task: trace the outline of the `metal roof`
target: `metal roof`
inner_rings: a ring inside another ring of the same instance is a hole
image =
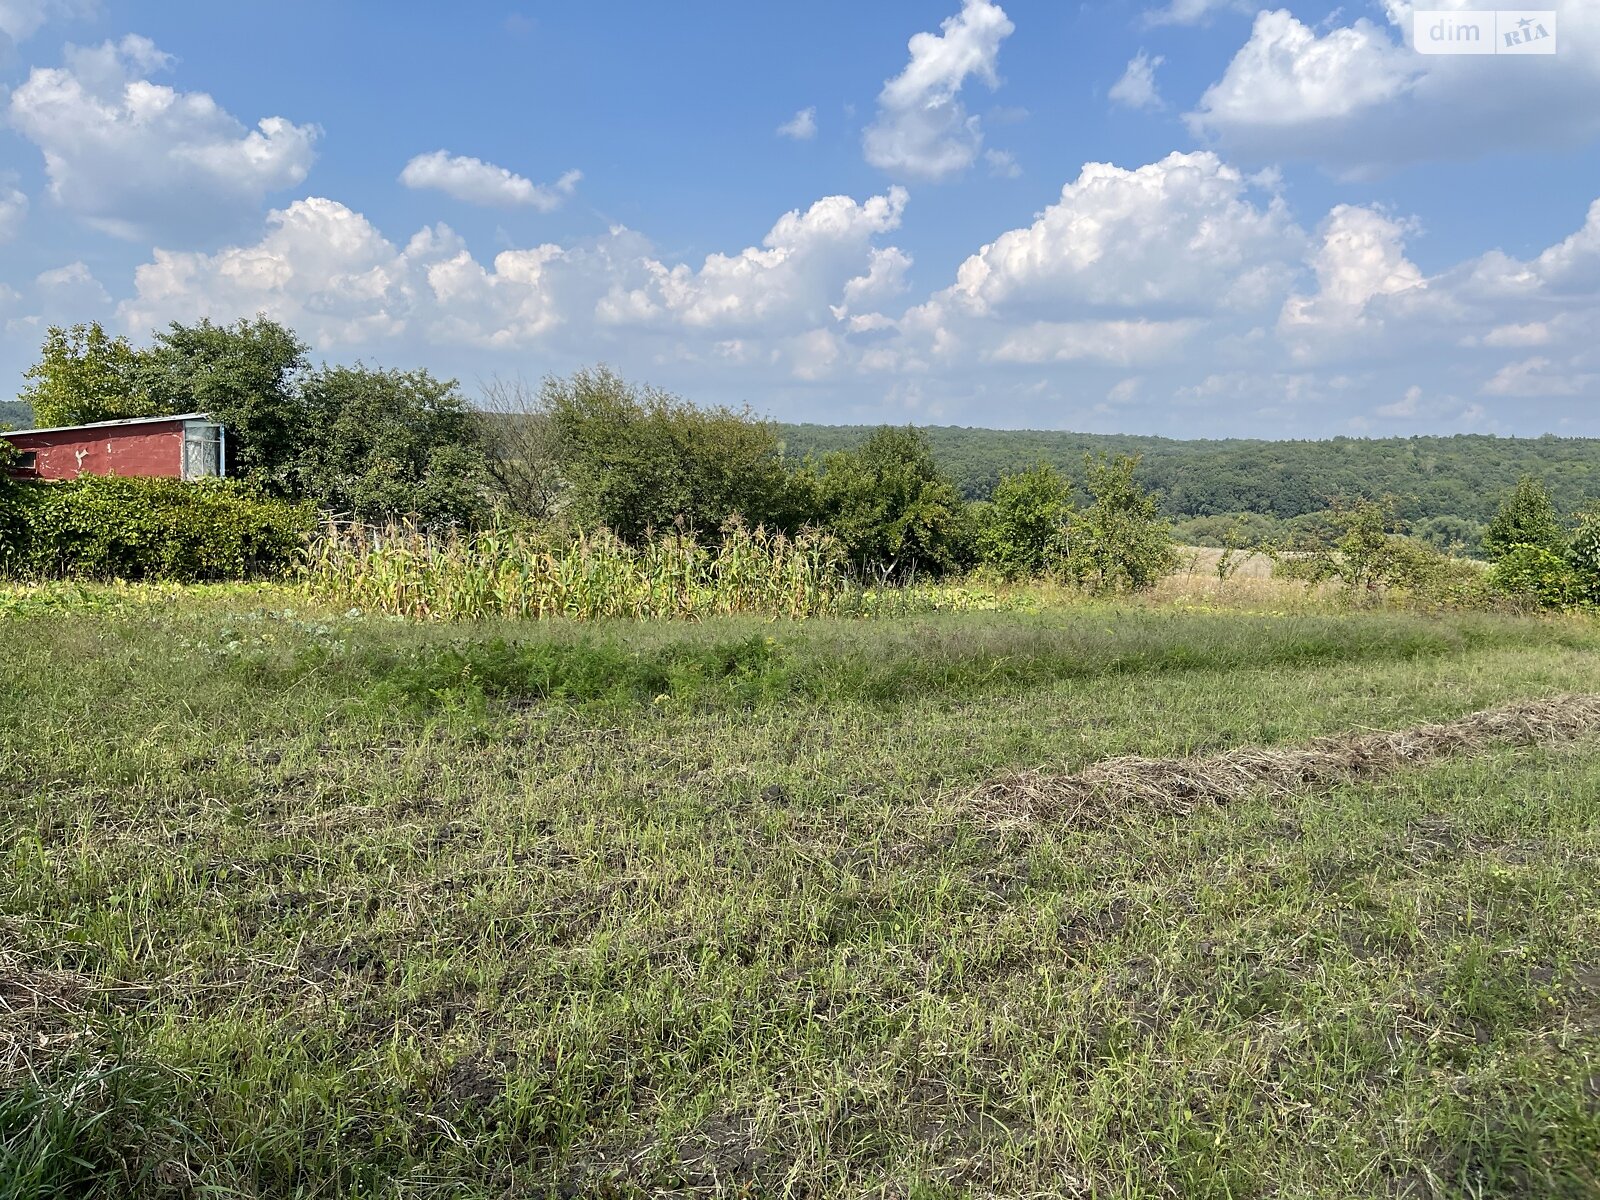
[[[0,431],[0,437],[10,437],[22,435],[44,434],[113,428],[153,423],[166,423],[178,421],[203,420],[211,421],[210,413],[198,412],[189,413],[114,420],[75,425]]]

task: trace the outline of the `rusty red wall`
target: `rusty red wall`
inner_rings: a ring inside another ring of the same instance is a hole
[[[46,433],[3,435],[20,451],[36,453],[33,470],[16,472],[20,477],[50,480],[71,479],[83,474],[182,478],[184,421],[175,421],[96,429],[75,429]]]

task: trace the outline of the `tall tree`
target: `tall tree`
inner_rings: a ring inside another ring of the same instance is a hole
[[[98,322],[62,327],[50,326],[43,342],[40,360],[24,373],[29,383],[19,398],[31,406],[34,419],[40,426],[51,427],[157,415],[164,411],[160,400],[152,396],[139,377],[140,354],[125,337],[110,337]]]
[[[1067,549],[1067,528],[1073,508],[1071,484],[1050,464],[1040,464],[1028,470],[1002,476],[997,483],[979,535],[979,548],[983,562],[1009,577],[1043,574],[1058,567]]]
[[[1095,502],[1073,516],[1069,532],[1068,571],[1084,585],[1095,590],[1143,590],[1151,587],[1178,562],[1170,524],[1161,515],[1156,497],[1139,486],[1134,477],[1139,460],[1127,455],[1110,459],[1087,457],[1085,461],[1087,486]]]
[[[428,372],[371,369],[361,366],[323,367],[303,380],[302,393],[311,432],[294,475],[301,490],[324,508],[368,522],[411,516],[431,526],[474,523],[486,513],[483,455],[477,446],[477,424],[454,381],[435,380]]]
[[[211,415],[227,429],[230,474],[244,476],[279,494],[297,495],[302,489],[293,476],[314,433],[300,383],[307,366],[307,346],[290,328],[260,315],[222,326],[205,319],[191,326],[175,322],[154,336],[154,344],[139,357],[137,375],[142,387],[163,412],[203,411]]]

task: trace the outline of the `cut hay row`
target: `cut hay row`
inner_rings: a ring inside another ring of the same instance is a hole
[[[975,810],[992,826],[1003,827],[1042,821],[1092,827],[1118,820],[1132,808],[1179,816],[1201,805],[1224,804],[1258,792],[1283,795],[1375,777],[1392,771],[1494,746],[1520,746],[1567,741],[1600,731],[1600,694],[1578,694],[1516,703],[1402,731],[1350,733],[1316,740],[1301,748],[1244,747],[1214,756],[1155,759],[1133,756],[1108,759],[1071,775],[1034,771],[1011,774],[983,783],[969,797]]]

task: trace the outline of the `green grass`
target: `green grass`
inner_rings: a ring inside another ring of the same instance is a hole
[[[0,622],[0,991],[15,1038],[0,1035],[0,1196],[157,1195],[486,1197],[512,1195],[1435,1197],[1600,1196],[1600,755],[1593,744],[1485,752],[1356,786],[1160,818],[1138,807],[1107,828],[988,828],[963,797],[974,783],[1021,766],[1068,770],[1117,753],[1182,754],[1458,716],[1511,699],[1600,689],[1600,629],[1578,622],[1384,614],[1264,616],[1101,607],[850,622],[433,626],[254,609],[250,592],[155,604],[19,606]]]

